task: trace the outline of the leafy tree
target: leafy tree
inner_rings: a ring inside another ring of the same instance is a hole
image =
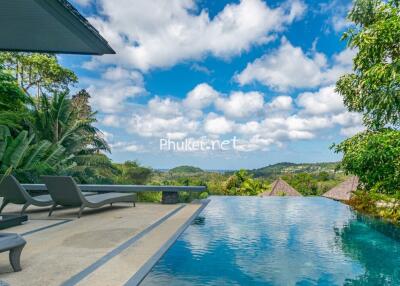
[[[389,129],[385,129],[377,131],[366,131],[346,140],[338,145],[334,146],[335,152],[343,152],[344,156],[341,165],[347,172],[358,176],[363,185],[366,189],[388,194],[394,194],[400,191],[400,131]]]
[[[303,195],[307,196],[312,195],[319,195],[318,186],[318,182],[311,174],[307,173],[300,173],[296,174],[287,174],[282,177],[282,178]]]
[[[151,173],[151,169],[140,166],[137,162],[133,161],[126,161],[124,164],[118,165],[118,169],[120,170],[120,174],[117,179],[117,183],[118,182],[122,184],[144,184],[149,180]]]
[[[390,124],[396,126],[400,126],[400,1],[396,0],[383,1],[379,0],[356,0],[348,18],[356,25],[343,34],[343,39],[347,40],[349,48],[354,48],[359,51],[354,59],[354,68],[353,73],[342,76],[336,85],[336,89],[344,98],[344,102],[350,111],[362,112],[364,116],[364,121],[367,126],[374,129],[378,129]]]
[[[81,119],[92,117],[95,113],[93,113],[92,109],[89,103],[89,101],[91,97],[89,93],[84,89],[82,89],[76,94],[72,96],[71,104],[76,113],[76,116]]]
[[[18,85],[14,78],[8,73],[0,69],[0,125],[4,125],[8,126],[13,129],[21,129],[24,122],[29,116],[28,110],[26,106],[30,101],[29,97],[24,93]]]
[[[257,195],[266,189],[261,181],[256,179],[252,178],[248,171],[242,169],[230,176],[225,183],[224,189],[226,194],[231,195]]]
[[[29,95],[34,95],[38,98],[45,93],[68,93],[70,86],[78,81],[77,76],[70,70],[60,65],[56,56],[52,54],[26,53],[13,52],[4,52],[0,54],[0,64],[6,69],[10,70],[14,76],[19,86]]]

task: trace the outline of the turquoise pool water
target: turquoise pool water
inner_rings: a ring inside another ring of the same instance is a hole
[[[141,285],[362,285],[400,285],[400,248],[399,229],[392,226],[358,216],[346,205],[324,198],[291,198],[285,197],[267,198],[245,197],[212,197],[210,203],[195,222],[182,235],[150,272]]]

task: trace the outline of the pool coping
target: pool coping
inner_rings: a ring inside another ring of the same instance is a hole
[[[134,244],[140,239],[157,227],[169,218],[177,213],[186,206],[182,205],[169,212],[165,215],[150,225],[140,232],[131,237],[127,240],[101,257],[90,265],[85,268],[76,274],[72,276],[59,285],[66,286],[70,286],[75,285],[79,283],[88,276],[95,271],[105,264],[110,260],[125,250],[129,247]]]
[[[151,258],[147,260],[145,264],[142,265],[139,269],[123,286],[135,286],[140,284],[151,270],[154,266],[163,256],[181,235],[191,224],[198,216],[208,204],[211,200],[209,199],[199,201],[201,205],[182,226],[180,226],[176,232],[163,244]]]

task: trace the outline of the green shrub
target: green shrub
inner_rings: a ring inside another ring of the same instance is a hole
[[[358,134],[348,139],[337,145],[332,146],[336,152],[343,152],[343,159],[340,165],[347,173],[357,175],[359,178],[363,188],[367,190],[374,190],[379,193],[393,194],[400,189],[400,131],[389,129],[384,129],[377,131],[366,131]]]

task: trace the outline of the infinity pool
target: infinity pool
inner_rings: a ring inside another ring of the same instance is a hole
[[[399,229],[392,226],[358,216],[346,205],[324,198],[307,198],[271,197],[267,198],[245,197],[211,197],[211,201],[199,217],[182,235],[150,272],[141,285],[299,285],[400,285],[400,250]]]

